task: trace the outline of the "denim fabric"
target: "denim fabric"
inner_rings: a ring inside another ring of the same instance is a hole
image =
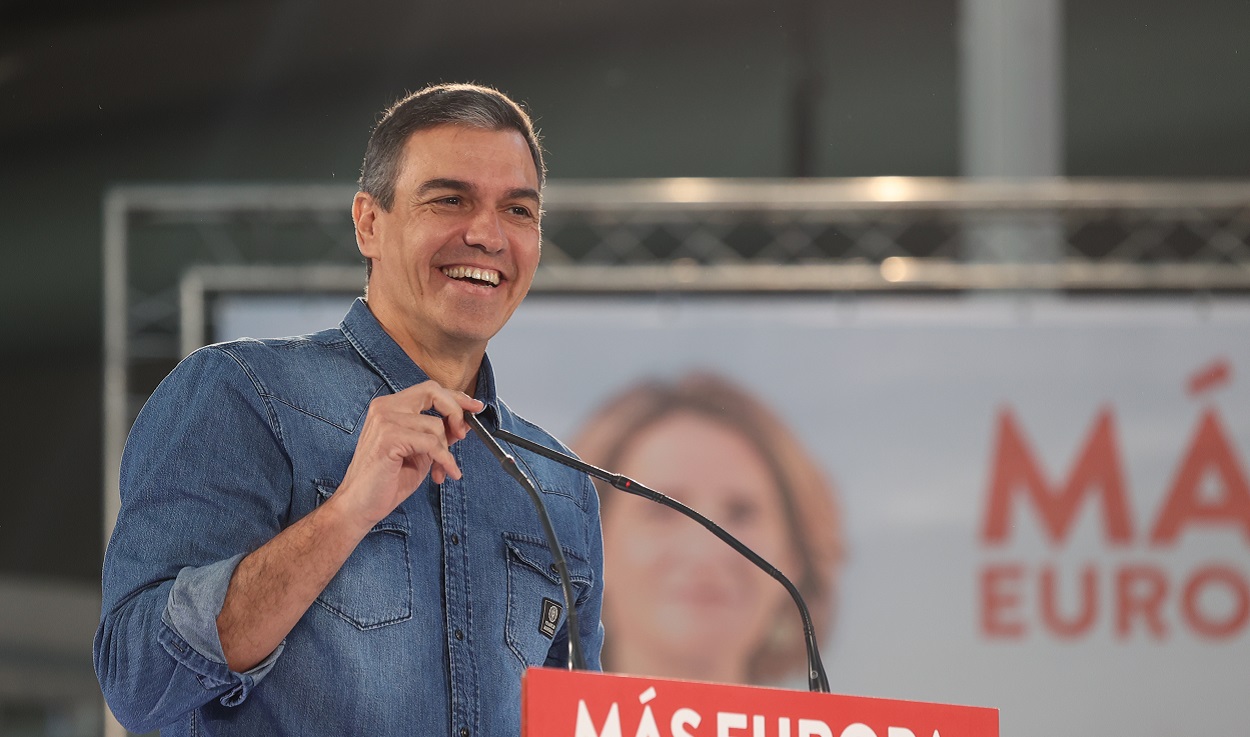
[[[519,733],[520,677],[528,665],[562,666],[568,657],[564,609],[554,638],[541,630],[545,599],[563,602],[561,588],[531,500],[473,434],[451,447],[464,476],[437,486],[428,480],[368,534],[274,654],[245,674],[227,668],[214,623],[237,562],[333,495],[349,464],[370,400],[428,379],[357,300],[338,328],[293,339],[231,342],[201,349],[184,360],[152,395],[131,429],[121,467],[122,508],[104,562],[102,616],[94,647],[97,674],[109,705],[122,724],[139,733],[160,728],[162,735],[515,735]],[[587,477],[519,449],[509,448],[540,487],[569,564],[589,666],[598,669],[601,644],[602,545],[596,495]],[[488,405],[482,421],[539,442],[555,443],[549,435],[514,414],[497,398],[489,362],[483,361],[476,396]]]

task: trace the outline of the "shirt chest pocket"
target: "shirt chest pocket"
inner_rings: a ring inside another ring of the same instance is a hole
[[[412,616],[412,576],[409,549],[410,524],[405,511],[401,506],[377,524],[365,536],[315,602],[362,631],[405,621]],[[338,484],[318,481],[316,485],[318,506],[335,492]]]
[[[508,647],[518,659],[522,668],[543,665],[550,649],[557,636],[565,626],[566,608],[563,592],[550,550],[542,538],[522,534],[504,533],[504,547],[507,571],[507,608],[505,634]],[[589,565],[584,557],[562,545],[562,550],[569,568],[574,596],[580,601],[592,585]]]

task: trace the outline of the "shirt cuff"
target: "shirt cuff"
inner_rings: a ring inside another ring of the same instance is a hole
[[[217,627],[217,618],[221,610],[229,583],[235,569],[245,555],[241,554],[206,566],[183,568],[176,576],[162,619],[165,629],[159,638],[166,651],[182,665],[192,671],[205,689],[223,692],[220,703],[227,706],[239,705],[273,667],[285,646],[285,640],[259,664],[243,673],[232,671],[227,666]]]

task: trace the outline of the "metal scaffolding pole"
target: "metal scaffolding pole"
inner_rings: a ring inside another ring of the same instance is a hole
[[[995,179],[1026,179],[1059,177],[1063,171],[1062,0],[961,0],[960,36],[961,54],[961,166],[964,177]],[[969,261],[1014,262],[1050,262],[1061,258],[1063,237],[1055,220],[1042,217],[979,223],[967,232],[962,255]]]

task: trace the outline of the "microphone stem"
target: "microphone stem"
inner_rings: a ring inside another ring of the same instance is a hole
[[[785,587],[798,608],[802,621],[808,660],[809,691],[827,693],[830,689],[819,651],[811,615],[797,587],[778,569],[707,517],[676,500],[622,475],[611,473],[573,457],[500,429],[495,431],[495,437],[587,474],[627,493],[643,497],[675,510],[699,523]]]
[[[475,415],[466,411],[465,419],[508,474],[514,478],[527,492],[535,507],[553,556],[567,609],[566,626],[569,651],[569,670],[585,670],[586,666],[581,643],[576,600],[571,584],[571,577],[556,532],[536,487],[520,468],[513,457],[504,451],[496,440]]]

